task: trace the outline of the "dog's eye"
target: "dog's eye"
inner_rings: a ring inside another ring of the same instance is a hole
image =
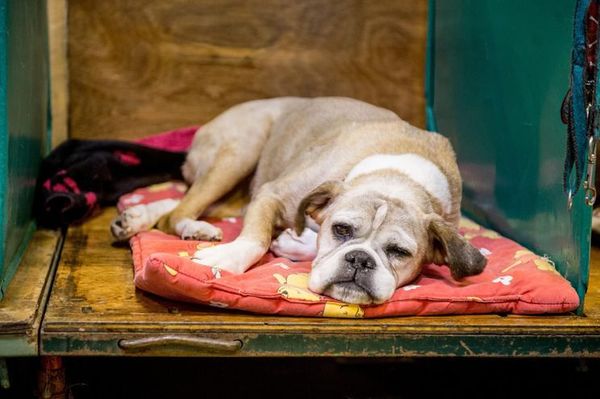
[[[350,225],[342,223],[337,223],[332,226],[332,228],[333,234],[338,238],[343,239],[347,239],[351,238],[353,233],[353,229]]]
[[[388,245],[385,250],[386,254],[390,257],[399,258],[403,258],[411,256],[411,253],[407,250],[403,248],[399,247],[395,245]]]

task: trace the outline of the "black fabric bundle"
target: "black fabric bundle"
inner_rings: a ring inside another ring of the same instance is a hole
[[[55,228],[81,221],[92,214],[99,206],[114,205],[120,196],[137,188],[175,179],[182,179],[180,168],[185,159],[186,153],[161,150],[129,142],[108,140],[69,140],[56,148],[42,161],[38,177],[34,205],[34,213],[39,225],[46,227]]]

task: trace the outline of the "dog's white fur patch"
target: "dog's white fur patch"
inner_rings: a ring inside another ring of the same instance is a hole
[[[297,261],[309,261],[315,259],[317,252],[317,234],[318,233],[306,227],[299,237],[293,229],[287,229],[280,234],[276,239],[272,241],[270,249],[275,255]]]
[[[258,241],[243,238],[239,238],[230,243],[215,246],[206,248],[196,251],[192,259],[196,263],[207,266],[214,267],[225,270],[235,274],[239,274],[243,273],[251,266],[260,260],[266,251]]]
[[[360,175],[371,173],[383,169],[391,169],[396,170],[406,175],[411,179],[422,186],[441,203],[445,213],[451,213],[452,199],[447,178],[442,172],[437,165],[425,158],[415,154],[392,155],[388,154],[379,154],[367,157],[354,166],[346,178],[348,182]]]
[[[387,214],[388,210],[388,206],[386,202],[384,202],[377,208],[376,213],[373,219],[372,226],[372,236],[378,230],[383,223]]]

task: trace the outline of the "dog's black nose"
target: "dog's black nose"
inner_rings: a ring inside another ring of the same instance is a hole
[[[361,250],[354,250],[345,254],[345,260],[349,263],[351,267],[358,269],[374,269],[376,264],[374,258],[366,252]]]

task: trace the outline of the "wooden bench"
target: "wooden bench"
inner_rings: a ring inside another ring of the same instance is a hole
[[[173,302],[136,290],[134,286],[131,256],[128,247],[113,246],[108,227],[115,214],[115,209],[107,209],[97,217],[81,226],[69,228],[41,331],[41,354],[65,356],[303,356],[506,356],[523,357],[534,356],[591,357],[600,355],[600,251],[595,249],[596,260],[591,270],[590,288],[586,298],[585,315],[538,316],[492,315],[430,317],[404,317],[367,320],[286,317],[258,315]]]

